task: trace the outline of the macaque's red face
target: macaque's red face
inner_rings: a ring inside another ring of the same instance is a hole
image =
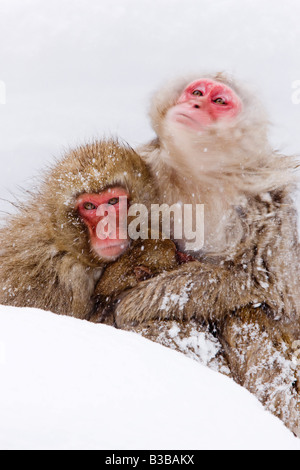
[[[102,259],[109,261],[117,259],[121,254],[125,252],[129,245],[129,241],[127,231],[127,217],[129,202],[129,194],[124,188],[114,187],[106,190],[98,194],[83,194],[77,199],[76,208],[81,218],[89,230],[89,234],[91,246],[96,254]]]
[[[176,105],[171,108],[168,113],[168,118],[173,122],[178,123],[192,130],[198,131],[202,131],[209,126],[219,121],[229,121],[237,117],[242,109],[242,102],[236,94],[231,88],[220,82],[208,79],[200,79],[188,85],[181,95]]]

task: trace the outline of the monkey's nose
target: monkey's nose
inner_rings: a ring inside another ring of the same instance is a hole
[[[194,109],[199,109],[203,108],[204,104],[202,100],[196,100],[198,101],[193,101],[191,104]]]
[[[204,103],[200,100],[192,100],[187,103],[187,104],[190,110],[191,109],[203,109],[204,105],[205,107],[205,103]]]

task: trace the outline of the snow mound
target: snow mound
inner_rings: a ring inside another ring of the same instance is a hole
[[[279,420],[264,410],[255,397],[226,377],[211,370],[177,352],[151,342],[134,333],[120,331],[104,325],[98,325],[33,309],[20,309],[9,307],[0,307],[0,373],[1,377],[0,400],[0,449],[126,449],[149,450],[166,449],[170,450],[213,449],[279,449],[300,450],[300,441],[291,434]]]

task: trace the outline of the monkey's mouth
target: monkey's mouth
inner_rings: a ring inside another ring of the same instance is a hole
[[[200,122],[195,119],[193,119],[190,115],[182,113],[176,113],[173,117],[173,121],[185,128],[190,130],[194,132],[195,131],[199,132],[204,130],[206,126],[201,124]]]
[[[129,240],[123,240],[121,241],[117,241],[109,242],[105,245],[98,246],[94,246],[94,249],[98,256],[103,259],[111,261],[115,260],[120,256],[129,248],[130,242]]]
[[[174,116],[174,121],[175,119],[178,123],[179,122],[183,121],[184,124],[186,119],[195,123],[198,122],[192,118],[188,115],[183,113],[176,113]]]
[[[201,132],[212,124],[213,122],[212,118],[208,112],[201,108],[187,108],[183,106],[178,105],[178,106],[174,108],[170,115],[172,121],[194,131]]]

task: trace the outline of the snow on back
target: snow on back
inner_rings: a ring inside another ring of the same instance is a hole
[[[277,418],[266,412],[255,398],[228,378],[205,367],[181,354],[149,341],[136,334],[117,330],[105,325],[98,325],[33,309],[19,309],[11,307],[0,307],[0,370],[1,378],[0,401],[0,449],[227,449],[300,449],[300,443]]]

